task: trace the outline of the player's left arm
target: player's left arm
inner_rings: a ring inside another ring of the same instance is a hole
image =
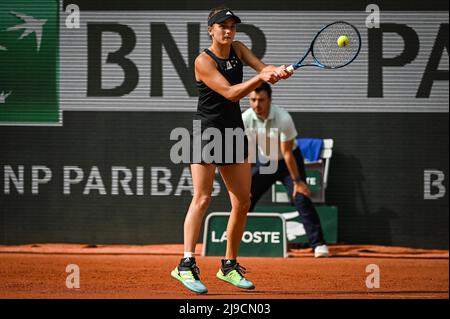
[[[274,65],[268,65],[264,63],[246,46],[242,42],[238,41],[234,41],[233,46],[237,52],[239,58],[257,72],[268,71],[276,72],[280,78],[285,79],[291,76],[293,74],[287,71],[285,65],[280,66],[278,67]]]

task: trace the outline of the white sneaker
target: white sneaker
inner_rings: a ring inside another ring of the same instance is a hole
[[[321,245],[316,247],[315,246],[314,253],[315,258],[325,257],[329,257],[330,255],[327,245],[323,244],[325,245]]]

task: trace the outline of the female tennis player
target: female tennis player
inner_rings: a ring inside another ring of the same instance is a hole
[[[198,107],[194,119],[201,121],[201,134],[211,127],[225,134],[225,128],[245,130],[242,120],[239,101],[264,82],[274,83],[291,75],[284,66],[278,67],[264,64],[242,43],[234,40],[236,33],[236,25],[242,21],[229,8],[220,7],[212,10],[208,17],[208,32],[212,42],[209,48],[204,50],[195,60],[195,77],[199,92]],[[200,279],[194,255],[196,245],[205,213],[210,203],[216,168],[217,166],[230,196],[232,209],[227,226],[227,242],[225,259],[222,259],[220,268],[217,274],[218,278],[237,287],[245,289],[254,289],[255,285],[244,277],[245,269],[237,261],[237,253],[244,230],[250,202],[251,180],[251,167],[247,159],[247,140],[244,133],[244,143],[233,143],[235,157],[230,160],[224,160],[226,153],[230,151],[225,148],[226,143],[221,143],[222,155],[209,162],[203,158],[197,162],[191,163],[191,170],[194,192],[184,223],[184,256],[177,267],[171,272],[171,276],[183,283],[190,290],[199,293],[206,293],[207,289]],[[253,68],[258,74],[243,83],[243,62]],[[243,155],[239,161],[239,154]]]

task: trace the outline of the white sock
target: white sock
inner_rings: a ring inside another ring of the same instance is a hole
[[[192,258],[194,254],[193,252],[184,252],[184,258]]]

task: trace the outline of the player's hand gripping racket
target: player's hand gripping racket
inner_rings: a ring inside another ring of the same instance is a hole
[[[349,64],[355,60],[359,53],[361,48],[361,37],[359,31],[352,24],[342,21],[338,21],[327,25],[320,30],[313,39],[309,48],[303,57],[297,62],[287,67],[288,72],[292,72],[300,67],[313,66],[328,69],[336,69],[341,68]],[[312,61],[306,63],[306,58],[311,52]]]

